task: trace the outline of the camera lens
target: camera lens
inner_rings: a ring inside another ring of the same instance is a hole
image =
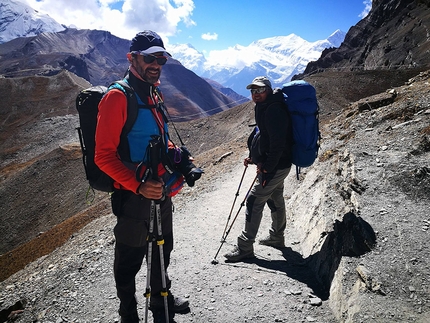
[[[196,180],[200,179],[201,175],[203,172],[203,170],[199,168],[195,167],[186,175],[185,174],[185,179],[187,183],[190,187],[194,186]]]

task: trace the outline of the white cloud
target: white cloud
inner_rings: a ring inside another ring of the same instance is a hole
[[[364,0],[363,3],[365,6],[364,11],[363,9],[362,13],[358,16],[362,19],[366,17],[370,11],[372,7],[372,0]]]
[[[82,29],[92,29],[107,30],[119,37],[130,39],[138,32],[146,29],[150,29],[155,31],[164,37],[170,36],[176,34],[179,23],[183,23],[188,27],[196,24],[191,18],[195,6],[193,0],[108,0],[21,0],[42,13],[47,13],[58,22],[67,26],[76,26]],[[114,3],[120,10],[111,8]]]
[[[202,34],[201,37],[204,40],[217,40],[218,38],[218,34],[214,33],[210,34],[212,33],[204,33],[206,34]]]
[[[211,66],[219,66],[232,68],[236,68],[240,69],[246,66],[250,62],[258,60],[257,54],[248,48],[238,45],[222,50],[213,50],[208,53],[207,58],[205,65]],[[246,55],[242,54],[246,51]],[[226,61],[226,56],[228,58]]]

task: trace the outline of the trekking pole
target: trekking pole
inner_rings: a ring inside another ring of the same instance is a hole
[[[226,232],[231,216],[233,210],[238,196],[239,194],[240,188],[242,184],[246,171],[248,166],[245,166],[245,168],[242,175],[237,191],[235,195],[235,197],[230,211],[229,215],[227,219],[227,222],[224,229],[222,236],[221,241],[225,240],[224,236]]]
[[[150,280],[151,276],[152,260],[152,248],[154,240],[153,230],[154,226],[155,202],[154,204],[152,200],[151,202],[150,217],[148,234],[147,239],[147,245],[148,243],[147,252],[147,274],[146,289],[144,295],[146,299],[145,314],[145,323],[149,322],[148,321],[148,318],[149,300],[151,293]]]
[[[255,182],[258,177],[258,174],[257,174],[252,183],[246,195],[240,205],[240,207],[237,212],[233,220],[222,241],[221,240],[221,244],[216,253],[213,260],[210,262],[213,264],[218,264],[218,260],[216,258],[218,255],[226,239],[232,228],[234,223],[236,220],[241,209],[244,205],[249,194],[254,185]]]
[[[152,252],[154,240],[154,219],[156,210],[155,209],[155,201],[151,199],[150,213],[149,226],[147,238],[147,274],[146,289],[144,295],[146,299],[145,314],[145,323],[148,323],[149,304],[149,300],[151,295],[151,288],[150,284],[152,265]],[[153,169],[149,167],[149,171],[153,173]],[[145,177],[149,174],[147,173]],[[151,176],[154,178],[154,175]]]
[[[162,232],[162,224],[160,202],[164,199],[164,195],[160,200],[152,200],[150,204],[155,204],[155,211],[157,223],[157,233],[156,242],[159,248],[160,262],[161,271],[162,287],[161,295],[164,299],[164,305],[166,322],[169,322],[168,295],[166,279],[166,273],[164,265],[164,249],[163,251],[164,240]],[[160,136],[153,136],[153,138],[150,142],[150,165],[152,172],[152,177],[154,180],[158,180],[158,168],[160,148]]]

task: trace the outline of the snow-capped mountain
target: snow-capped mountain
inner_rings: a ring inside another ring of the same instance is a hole
[[[237,45],[225,50],[211,52],[207,58],[189,44],[173,45],[169,47],[170,53],[186,67],[202,77],[211,79],[227,87],[231,88],[238,93],[245,96],[249,96],[249,91],[244,88],[255,76],[266,75],[271,79],[274,86],[280,86],[284,83],[290,81],[294,75],[303,72],[307,64],[318,59],[325,48],[339,47],[345,38],[346,33],[338,30],[326,39],[313,42],[309,42],[294,34],[286,36],[280,36],[257,40],[246,46]],[[226,57],[230,59],[219,59]]]
[[[261,75],[266,75],[271,79],[273,86],[278,87],[287,82],[295,75],[303,72],[309,62],[317,60],[324,49],[332,47],[339,47],[345,38],[345,32],[337,30],[326,39],[314,42],[309,42],[294,34],[274,37],[257,40],[247,46],[237,45],[224,50],[212,51],[207,57],[202,53],[198,51],[190,44],[170,45],[167,49],[183,66],[192,71],[202,78],[210,79],[248,98],[250,93],[245,88],[254,77]],[[34,36],[43,32],[57,32],[65,30],[64,26],[58,23],[47,15],[43,15],[30,7],[16,0],[3,0],[0,4],[0,44],[16,38]]]
[[[0,3],[0,43],[3,43],[19,37],[27,37],[34,36],[43,32],[57,32],[62,31],[66,28],[60,24],[46,14],[42,14],[27,5],[15,0],[2,0]]]
[[[175,59],[179,61],[187,68],[199,75],[203,74],[204,68],[204,64],[206,63],[206,59],[204,55],[200,52],[195,49],[191,44],[178,44],[176,45],[168,46],[167,50],[172,54]]]

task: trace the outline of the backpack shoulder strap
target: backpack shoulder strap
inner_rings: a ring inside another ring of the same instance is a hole
[[[126,161],[130,161],[130,151],[127,136],[131,130],[137,118],[138,112],[138,101],[137,96],[134,90],[128,83],[125,79],[113,82],[108,89],[114,89],[112,88],[120,89],[125,95],[127,99],[127,118],[123,128],[121,134],[120,144],[118,148],[118,152],[122,160]]]
[[[134,90],[128,83],[125,79],[113,82],[109,88],[117,88],[123,91],[126,96],[127,100],[127,119],[123,129],[123,134],[128,134],[133,126],[137,118],[138,112],[138,105],[137,96]]]

